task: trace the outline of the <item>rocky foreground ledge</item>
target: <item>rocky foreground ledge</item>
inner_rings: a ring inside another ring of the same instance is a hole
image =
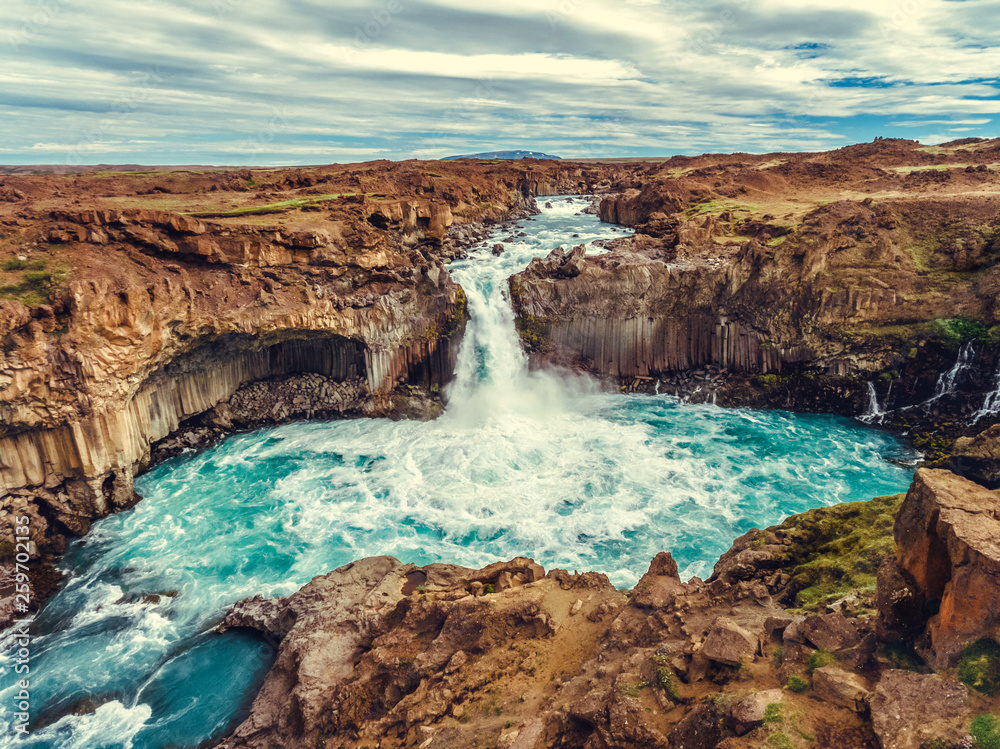
[[[603,574],[550,571],[523,557],[477,570],[439,564],[416,568],[388,557],[364,559],[319,577],[287,599],[242,601],[226,616],[225,626],[253,628],[280,642],[278,657],[246,720],[220,747],[227,749],[274,749],[289,747],[496,747],[506,749],[649,747],[826,747],[896,749],[971,747],[1000,706],[995,694],[1000,665],[996,655],[971,657],[966,647],[999,636],[1000,503],[996,494],[946,471],[922,469],[907,495],[810,511],[771,529],[747,533],[719,562],[708,581],[682,582],[670,554],[660,553],[632,592],[618,591]]]

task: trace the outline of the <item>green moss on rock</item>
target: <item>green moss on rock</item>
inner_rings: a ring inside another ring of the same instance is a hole
[[[780,527],[793,541],[788,551],[796,606],[803,610],[813,610],[856,591],[873,596],[878,568],[884,558],[896,551],[892,533],[894,522],[905,495],[900,495],[876,498],[867,502],[854,502],[816,510],[789,518]]]

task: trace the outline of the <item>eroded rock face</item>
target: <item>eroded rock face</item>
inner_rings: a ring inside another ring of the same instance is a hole
[[[921,469],[917,473],[896,522],[895,533],[900,565],[912,578],[928,601],[940,601],[940,610],[927,624],[928,643],[925,652],[927,658],[941,669],[955,664],[964,644],[982,637],[994,637],[1000,634],[1000,551],[1000,497],[995,493],[948,471]]]
[[[280,642],[278,657],[247,719],[221,746],[225,749],[271,749],[312,746],[449,749],[484,744],[520,749],[563,746],[589,749],[764,746],[779,726],[850,746],[870,746],[860,739],[871,731],[866,715],[868,685],[846,661],[818,671],[812,682],[817,699],[777,688],[792,674],[803,675],[812,649],[804,633],[794,647],[785,647],[780,664],[774,655],[788,629],[807,629],[770,598],[757,598],[743,582],[679,582],[671,556],[660,554],[642,579],[651,584],[644,598],[638,588],[625,597],[602,575],[546,571],[526,558],[495,564],[478,571],[440,564],[419,568],[388,558],[366,559],[315,579],[294,596],[276,600],[251,599],[238,604],[225,619],[228,626],[251,627]],[[651,591],[654,583],[666,583],[667,596]],[[822,631],[845,632],[839,621]],[[834,645],[851,646],[843,636]],[[807,628],[818,638],[822,627]]]
[[[308,745],[345,746],[358,739],[383,740],[408,747],[432,738],[434,746],[449,746],[449,737],[463,735],[461,717],[475,710],[482,731],[481,702],[492,699],[497,709],[485,723],[498,732],[511,719],[500,714],[523,714],[523,723],[503,740],[510,746],[536,746],[553,718],[550,713],[532,716],[537,694],[520,710],[507,705],[508,689],[501,700],[490,686],[498,679],[541,678],[546,679],[584,658],[579,646],[593,640],[625,598],[602,575],[575,576],[558,570],[546,576],[540,566],[525,558],[493,565],[478,571],[438,564],[420,568],[385,557],[362,560],[317,578],[289,598],[269,602],[258,598],[239,603],[226,618],[225,625],[253,628],[281,641],[277,661],[269,674],[248,718],[222,746],[226,749],[267,749]],[[609,721],[626,726],[634,707],[624,703],[620,718],[613,709]],[[632,720],[637,736],[642,735],[642,721]]]
[[[58,553],[69,536],[86,532],[93,520],[136,502],[131,480],[151,459],[150,445],[179,432],[224,427],[190,422],[223,403],[258,424],[321,415],[424,415],[434,404],[408,394],[409,386],[435,393],[450,379],[465,318],[465,298],[444,267],[470,241],[481,241],[498,223],[533,212],[536,191],[585,192],[626,179],[639,167],[524,164],[489,167],[447,163],[431,173],[422,165],[381,163],[265,172],[161,173],[154,180],[117,174],[79,176],[70,181],[44,176],[3,177],[0,194],[17,198],[0,202],[4,261],[48,269],[38,293],[3,293],[0,310],[0,507],[31,516],[36,549]],[[318,392],[292,392],[288,378],[315,374],[328,379]],[[256,382],[284,380],[267,392],[252,392]]]
[[[632,390],[674,393],[700,403],[860,414],[868,403],[864,379],[872,382],[883,410],[928,401],[939,373],[951,367],[961,340],[940,345],[924,326],[958,311],[991,326],[997,322],[992,295],[1000,288],[999,244],[993,194],[998,184],[981,155],[971,173],[961,161],[948,168],[958,150],[941,155],[946,178],[918,169],[908,178],[896,166],[928,164],[915,142],[897,142],[890,165],[881,153],[860,147],[824,154],[785,156],[768,164],[736,155],[674,159],[637,176],[600,202],[600,217],[635,228],[635,236],[608,244],[608,254],[571,260],[563,249],[512,278],[511,291],[522,335],[537,361],[582,367]],[[983,367],[958,397],[937,400],[925,415],[911,410],[893,422],[901,429],[959,419],[966,423],[992,385],[993,367]],[[977,478],[998,480],[992,447],[974,445],[962,461]],[[940,286],[926,275],[923,265],[942,271],[964,270],[970,277]],[[864,191],[864,197],[826,202],[813,190]],[[917,258],[912,252],[914,236],[925,238],[927,253]],[[995,362],[994,349],[978,353]],[[791,202],[802,208],[788,213]]]

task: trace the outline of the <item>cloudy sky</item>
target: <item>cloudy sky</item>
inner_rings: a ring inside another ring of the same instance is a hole
[[[731,151],[818,150],[893,135],[934,143],[966,136],[1000,136],[1000,11],[995,0],[510,0],[80,0],[1,0],[0,5],[0,163],[312,164],[386,158],[428,158],[502,148],[536,149],[571,158]]]

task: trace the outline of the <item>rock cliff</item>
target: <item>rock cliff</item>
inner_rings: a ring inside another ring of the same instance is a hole
[[[973,343],[978,356],[974,376],[963,384],[969,399],[936,399],[924,424],[970,418],[993,388],[998,334],[995,299],[1000,286],[1000,189],[998,140],[945,146],[931,152],[914,142],[883,141],[824,154],[674,158],[634,176],[632,187],[600,201],[600,217],[636,228],[636,237],[611,243],[606,255],[582,257],[580,249],[558,251],[510,280],[521,334],[538,362],[562,362],[613,378],[629,389],[651,390],[658,380],[663,391],[726,404],[823,410],[856,415],[870,405],[869,380],[882,410],[900,409],[930,400],[939,374],[953,366],[963,343]],[[885,418],[906,429],[922,419],[920,411]],[[714,377],[692,382],[686,374],[709,367]]]

